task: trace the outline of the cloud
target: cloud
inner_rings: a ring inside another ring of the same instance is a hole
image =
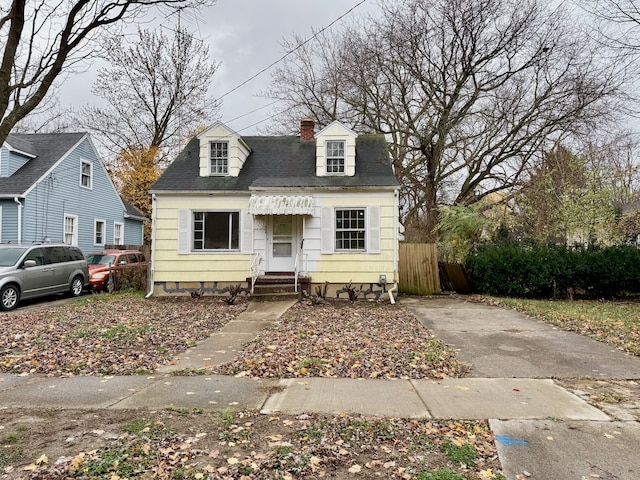
[[[218,0],[216,4],[195,15],[187,14],[180,17],[180,23],[209,46],[212,59],[221,63],[210,90],[213,95],[222,96],[278,59],[285,53],[281,41],[295,33],[307,38],[315,31],[326,26],[362,1],[359,0]],[[223,99],[222,121],[240,116],[271,103],[269,99],[258,97],[259,93],[268,89],[271,73],[267,71]],[[95,81],[98,62],[88,71],[67,79],[61,90],[63,106],[77,107],[97,101],[91,94],[91,86]],[[258,126],[244,128],[268,117],[271,108],[263,109],[228,124],[242,134],[256,133]],[[375,12],[378,8],[374,1],[368,0],[344,18]],[[170,24],[177,25],[178,17],[175,13],[167,16],[166,11],[163,16],[157,13],[155,22],[167,29]]]

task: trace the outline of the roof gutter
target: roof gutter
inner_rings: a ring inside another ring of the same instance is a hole
[[[14,202],[17,204],[18,212],[17,239],[17,243],[20,244],[22,243],[22,213],[23,205],[20,201],[18,197],[17,196],[13,198]]]
[[[150,220],[146,217],[133,215],[125,213],[124,216],[125,219],[129,219],[141,221],[145,221]]]

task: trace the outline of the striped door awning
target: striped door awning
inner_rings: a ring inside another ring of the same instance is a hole
[[[249,213],[256,215],[312,215],[314,207],[314,200],[312,196],[267,195],[252,195],[250,199],[249,208]]]

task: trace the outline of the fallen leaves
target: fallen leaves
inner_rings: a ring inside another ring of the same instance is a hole
[[[466,367],[457,361],[453,352],[421,325],[415,316],[401,306],[367,302],[341,302],[337,301],[315,306],[303,303],[298,304],[285,313],[277,324],[261,333],[234,361],[216,368],[213,372],[233,375],[272,378],[289,377],[406,378],[440,378],[465,376]]]
[[[462,422],[372,417],[352,414],[330,415],[314,414],[265,416],[255,412],[222,413],[209,416],[194,413],[178,415],[168,412],[145,413],[144,424],[140,420],[127,424],[139,426],[134,431],[123,424],[122,433],[113,432],[108,442],[104,435],[96,437],[88,429],[82,437],[87,440],[82,451],[68,451],[75,446],[69,445],[66,453],[54,462],[32,461],[24,471],[17,463],[16,474],[21,472],[31,480],[49,480],[55,478],[153,478],[167,480],[180,476],[186,478],[215,478],[225,480],[239,480],[281,478],[380,478],[414,480],[439,469],[456,472],[462,478],[491,479],[500,468],[491,432],[486,422]],[[474,461],[464,464],[448,457],[449,443],[478,452]],[[69,412],[46,412],[47,418],[67,417]],[[100,449],[91,448],[91,442],[101,441]],[[236,437],[237,442],[228,442],[229,437]],[[40,435],[38,427],[33,434]]]
[[[10,312],[0,316],[0,371],[21,375],[44,374],[51,376],[94,375],[122,375],[154,371],[159,365],[167,363],[179,352],[183,351],[223,326],[246,308],[247,301],[230,306],[216,298],[194,301],[190,298],[180,297],[144,299],[134,294],[85,296],[84,303],[59,306],[49,309]]]

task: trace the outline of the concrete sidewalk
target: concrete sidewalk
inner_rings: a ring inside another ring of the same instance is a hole
[[[474,377],[462,379],[426,380],[337,379],[317,378],[261,380],[223,376],[175,376],[172,372],[197,370],[226,362],[261,330],[279,318],[294,302],[251,303],[246,311],[220,331],[186,352],[155,375],[143,376],[57,378],[0,374],[0,408],[32,407],[106,409],[141,408],[158,409],[167,407],[211,410],[244,409],[295,414],[311,411],[330,414],[353,412],[371,415],[416,418],[459,419],[490,419],[504,471],[509,480],[526,478],[547,480],[592,478],[634,480],[640,478],[640,424],[635,421],[619,421],[587,403],[580,396],[561,387],[551,379],[559,373],[566,378],[592,375],[597,378],[640,378],[640,360],[578,335],[569,335],[516,312],[450,298],[436,299],[402,299],[401,303],[415,312],[422,323],[447,343],[454,343],[460,357],[471,366]]]
[[[396,380],[311,378],[278,380],[258,380],[225,376],[164,376],[68,377],[21,377],[3,374],[0,378],[0,407],[7,408],[25,407],[106,409],[113,408],[198,408],[208,410],[232,410],[253,409],[269,414],[279,412],[289,414],[312,412],[335,414],[352,412],[370,415],[411,418],[468,419],[545,419],[549,417],[568,420],[609,421],[609,417],[580,398],[555,385],[552,380],[501,379]]]

